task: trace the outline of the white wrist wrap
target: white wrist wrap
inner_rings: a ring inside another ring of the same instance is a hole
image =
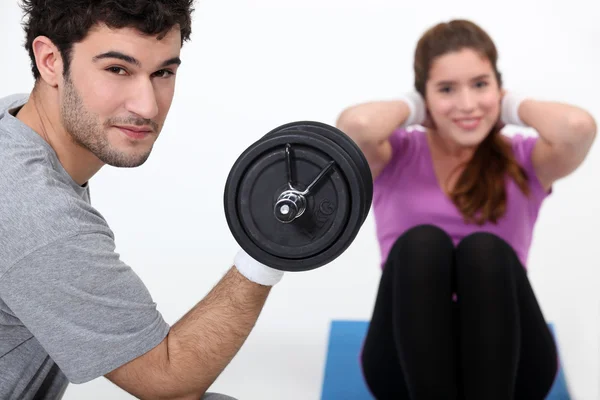
[[[410,112],[409,116],[406,120],[402,125],[402,127],[407,127],[412,125],[421,124],[425,122],[427,115],[426,106],[424,101],[421,95],[417,92],[412,91],[400,96],[400,100],[404,101],[408,105]]]
[[[520,119],[518,111],[521,103],[526,97],[517,93],[508,92],[503,95],[501,106],[501,119],[504,124],[508,124],[520,126],[525,126],[524,122]]]
[[[251,281],[266,286],[272,286],[279,282],[282,279],[284,272],[267,266],[253,259],[242,249],[240,249],[234,259],[234,264],[238,271],[245,277]]]

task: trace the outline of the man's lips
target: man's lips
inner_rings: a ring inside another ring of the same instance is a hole
[[[119,129],[126,135],[131,138],[138,139],[142,139],[146,137],[154,131],[151,128],[147,127],[131,126],[114,126]]]

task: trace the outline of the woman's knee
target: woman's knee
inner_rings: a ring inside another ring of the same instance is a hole
[[[515,252],[509,244],[502,238],[494,234],[487,232],[476,232],[467,236],[460,241],[457,246],[457,253],[459,256],[480,257],[488,258],[491,257],[509,257],[516,256]]]
[[[469,235],[459,242],[456,249],[456,255],[457,271],[459,276],[467,269],[469,273],[485,274],[489,275],[492,279],[500,274],[512,274],[513,266],[520,265],[517,255],[510,245],[503,239],[496,235],[486,232],[479,232]]]
[[[444,270],[449,272],[453,261],[454,245],[449,235],[441,229],[432,225],[420,225],[406,231],[395,243],[391,248],[385,268],[389,268],[399,272],[397,276],[407,279],[411,278],[418,281],[426,280],[430,277],[438,276]]]
[[[458,244],[457,249],[470,250],[482,248],[488,250],[498,250],[505,249],[505,247],[510,247],[505,240],[498,236],[492,233],[488,232],[481,231],[481,232],[472,233],[463,238]]]
[[[426,254],[436,250],[453,250],[453,243],[449,235],[442,229],[434,225],[420,225],[409,229],[402,234],[395,242],[390,251],[391,258],[401,258],[409,253],[421,253]]]

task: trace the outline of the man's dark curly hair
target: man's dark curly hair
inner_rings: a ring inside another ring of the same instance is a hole
[[[117,29],[127,27],[134,28],[145,34],[156,35],[160,39],[176,25],[181,29],[182,44],[190,38],[191,32],[191,15],[194,11],[193,6],[194,0],[22,0],[21,7],[25,14],[23,26],[26,36],[25,47],[30,56],[33,75],[36,81],[41,75],[37,69],[32,44],[35,38],[39,36],[46,36],[57,46],[64,61],[64,75],[68,73],[71,60],[71,53],[73,44],[82,41],[87,35],[90,29],[97,24],[104,24],[111,28]]]

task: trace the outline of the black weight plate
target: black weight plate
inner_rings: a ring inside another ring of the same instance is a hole
[[[355,231],[350,233],[350,237],[354,240],[367,216],[370,206],[372,194],[368,193],[366,186],[361,178],[362,176],[359,167],[348,152],[348,146],[346,142],[340,139],[344,134],[335,135],[330,133],[310,130],[306,129],[295,129],[289,126],[279,132],[275,132],[269,135],[269,137],[274,137],[278,135],[284,135],[292,133],[303,135],[308,137],[312,137],[325,143],[329,143],[334,146],[339,147],[348,161],[352,168],[356,177],[356,181],[352,181],[357,184],[359,188],[357,197],[352,198],[352,201],[360,204],[359,213],[360,224],[354,225],[350,229],[355,229]],[[312,129],[319,128],[315,126]],[[368,170],[370,178],[370,170]]]
[[[373,189],[373,181],[370,167],[367,160],[359,146],[347,134],[335,127],[322,123],[315,122],[315,124],[320,125],[325,131],[330,133],[330,138],[336,137],[340,137],[346,140],[350,147],[346,149],[353,157],[354,161],[357,163],[367,191],[366,197],[367,201],[365,203],[366,208],[365,213],[365,219],[372,205]]]
[[[367,194],[366,213],[368,213],[371,205],[372,199],[373,183],[369,165],[362,151],[354,141],[347,134],[335,127],[324,123],[312,121],[299,121],[283,125],[269,132],[266,136],[272,135],[282,131],[297,130],[307,130],[325,135],[326,137],[339,143],[341,139],[347,143],[349,147],[344,147],[356,164],[360,171],[367,190]]]
[[[252,256],[266,264],[288,270],[300,270],[311,269],[330,261],[329,260],[333,257],[338,256],[332,252],[330,247],[328,252],[318,254],[313,257],[307,257],[298,259],[297,262],[292,265],[289,258],[271,257],[274,254],[265,254],[265,245],[268,247],[269,242],[260,237],[258,241],[253,240],[253,244],[258,247],[258,251],[254,253],[252,247],[247,241],[244,235],[251,239],[255,238],[258,232],[251,230],[244,230],[241,236],[239,234],[238,237],[239,241],[244,243],[240,243],[248,252]],[[241,210],[245,205],[249,214],[256,211],[252,208],[260,204],[260,202],[256,202],[251,204],[248,202],[244,203],[244,199],[248,200],[242,192],[243,191],[239,191],[239,198],[243,200],[237,205]],[[274,215],[272,211],[273,210],[274,200],[267,208],[263,207],[264,214],[259,212],[257,216],[259,219],[268,218],[274,221]],[[344,242],[344,238],[340,238],[341,240],[333,241],[333,249],[335,252],[335,247],[339,247],[339,244]],[[287,225],[282,224],[277,221],[276,225],[280,230],[282,226],[284,227],[291,227],[291,224]],[[280,176],[285,175],[284,169],[283,167],[279,174]],[[243,216],[241,222],[243,227],[243,222],[248,220],[247,216],[244,218]],[[344,161],[343,157],[340,153],[338,157],[342,162]],[[292,250],[293,246],[288,243],[288,250]],[[339,223],[335,225],[338,228],[344,228]],[[260,224],[265,226],[265,222],[261,220]],[[350,220],[352,219],[352,215],[356,212],[350,214]],[[260,232],[258,236],[265,233],[266,232]],[[290,236],[288,236],[286,240],[290,241]],[[234,223],[235,225],[235,219],[230,219]],[[241,182],[246,182],[246,178]],[[260,193],[260,191],[255,191],[255,193]],[[251,185],[246,185],[247,187],[251,187]],[[306,140],[305,136],[301,137]],[[352,195],[356,196],[357,192]],[[314,151],[313,147],[310,151]],[[349,169],[347,165],[345,169]],[[235,228],[231,230],[235,232]],[[244,213],[241,211],[240,215]],[[285,141],[289,143],[289,140]],[[265,176],[267,179],[269,176]]]
[[[322,139],[327,139],[339,146],[345,151],[345,156],[348,157],[355,172],[359,178],[356,182],[360,187],[361,196],[353,200],[361,203],[363,206],[361,210],[361,224],[356,227],[357,231],[353,237],[357,234],[368,214],[371,206],[373,185],[371,172],[365,157],[360,149],[351,138],[341,131],[326,124],[312,121],[301,121],[286,124],[272,130],[265,135],[264,138],[273,137],[282,134],[289,133],[293,133],[310,136],[316,136]]]
[[[308,129],[314,132],[322,134],[340,144],[339,139],[345,140],[347,146],[343,146],[358,167],[360,173],[363,179],[364,185],[366,192],[366,197],[364,213],[364,218],[366,218],[372,203],[372,197],[373,185],[371,172],[368,163],[361,150],[352,139],[339,129],[323,123],[316,122],[312,122],[306,125],[302,125],[303,129]]]
[[[337,142],[341,139],[345,141],[348,146],[343,146],[356,164],[363,179],[366,192],[366,196],[364,216],[365,219],[371,207],[373,191],[373,183],[370,168],[366,159],[360,149],[353,140],[342,131],[336,128],[326,124],[317,122],[310,122],[301,126],[304,129],[308,129],[314,132],[322,134],[331,139]]]
[[[342,146],[352,159],[357,167],[362,179],[362,184],[366,191],[366,197],[363,221],[367,217],[372,203],[373,189],[373,184],[372,175],[367,160],[359,147],[347,134],[335,127],[324,123],[313,121],[299,121],[282,125],[266,134],[265,137],[270,136],[285,131],[309,131],[321,134]]]
[[[332,142],[317,135],[299,135],[286,133],[257,141],[242,153],[231,170],[225,184],[224,203],[227,222],[238,244],[254,258],[267,265],[287,271],[297,271],[313,269],[330,262],[342,253],[353,240],[362,222],[360,216],[362,204],[354,200],[364,196],[355,182],[359,178],[344,152]],[[290,224],[284,224],[276,220],[273,210],[276,199],[287,183],[287,171],[285,165],[285,147],[288,143],[292,145],[293,158],[299,156],[299,163],[294,165],[295,181],[301,181],[305,184],[309,183],[332,158],[337,163],[318,186],[314,196],[310,196],[305,214]],[[310,230],[312,222],[312,235]]]
[[[279,194],[288,188],[284,150],[281,146],[264,153],[249,166],[238,189],[239,201],[238,207],[246,207],[250,212],[240,214],[241,222],[250,238],[264,250],[280,258],[307,258],[319,253],[328,248],[340,235],[339,227],[344,225],[348,217],[350,191],[346,181],[338,170],[331,171],[329,178],[323,180],[313,195],[307,197],[306,212],[292,223],[282,223],[274,217],[274,207]],[[295,181],[306,184],[293,184],[297,189],[302,190],[314,179],[330,160],[326,155],[305,146],[292,146]],[[312,216],[315,216],[320,209],[332,209],[331,218],[323,218],[322,222],[313,220]]]

